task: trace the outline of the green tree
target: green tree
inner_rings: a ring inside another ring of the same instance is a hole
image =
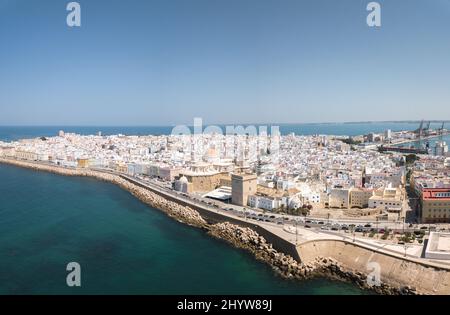
[[[406,156],[406,165],[410,165],[414,164],[415,161],[419,160],[419,157],[415,154],[409,154],[407,155]]]

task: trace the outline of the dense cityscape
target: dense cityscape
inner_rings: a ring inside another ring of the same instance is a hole
[[[111,306],[120,301],[119,295],[139,295],[145,309],[175,311],[231,311],[290,312],[305,305],[329,306],[333,312],[342,305],[335,298],[316,300],[317,295],[357,295],[365,310],[374,301],[362,302],[366,295],[450,295],[450,57],[450,1],[399,0],[395,1],[264,0],[236,1],[186,0],[120,1],[0,0],[0,40],[7,49],[0,50],[0,296],[29,295],[113,296]],[[416,307],[409,301],[401,301],[401,311]],[[126,311],[131,303],[124,299]]]
[[[408,252],[405,243],[412,243],[408,251],[414,256],[419,256],[427,232],[436,239],[438,251],[430,249],[427,258],[450,259],[450,248],[446,248],[449,235],[446,231],[450,222],[450,155],[445,141],[437,141],[434,148],[428,148],[427,154],[403,153],[403,149],[421,153],[420,149],[396,146],[425,136],[421,123],[419,130],[394,132],[387,130],[382,134],[371,134],[351,137],[324,135],[307,136],[271,134],[243,134],[221,135],[216,133],[187,135],[137,136],[113,135],[105,136],[101,134],[84,136],[62,131],[56,136],[0,143],[0,158],[51,164],[66,168],[105,170],[132,177],[226,211],[235,211],[237,216],[244,216],[258,222],[282,225],[285,232],[295,233],[298,242],[298,231],[289,225],[294,222],[321,233],[351,233],[363,240],[381,239],[389,243],[394,250]],[[427,139],[446,134],[446,129],[427,131]]]

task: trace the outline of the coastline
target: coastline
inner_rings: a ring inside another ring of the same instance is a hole
[[[383,282],[380,286],[368,286],[367,281],[367,271],[362,268],[349,268],[333,257],[319,255],[324,252],[317,252],[306,260],[295,259],[291,256],[275,249],[267,240],[253,229],[228,222],[208,223],[199,212],[191,208],[163,197],[122,177],[118,174],[114,174],[88,169],[73,169],[25,161],[5,159],[0,158],[0,163],[8,164],[29,169],[54,173],[59,175],[70,176],[90,177],[115,184],[127,191],[146,204],[165,212],[170,217],[182,223],[205,230],[209,235],[227,242],[238,248],[248,251],[257,259],[271,266],[275,273],[286,279],[295,279],[299,280],[312,278],[318,276],[336,280],[351,282],[363,289],[368,289],[379,294],[412,294],[431,293],[419,288],[408,287],[407,283],[398,283],[394,285]]]

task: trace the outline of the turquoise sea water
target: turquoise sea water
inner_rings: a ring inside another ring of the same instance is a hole
[[[37,172],[0,164],[0,294],[367,294],[352,285],[320,279],[303,282],[288,281],[275,276],[268,266],[255,260],[252,256],[225,243],[207,236],[203,231],[183,225],[169,218],[157,209],[153,209],[143,204],[128,193],[113,185],[86,178],[72,178]],[[0,127],[0,140],[9,141],[25,138],[56,135],[59,130],[84,134],[93,134],[101,130],[103,134],[169,134],[173,127]],[[312,124],[280,125],[281,133],[354,135],[391,130],[412,130],[418,127],[413,123],[362,123],[358,124]],[[72,261],[80,263],[82,270],[82,288],[70,288],[66,286],[66,265]],[[441,125],[431,125],[435,128]]]
[[[147,135],[151,134],[156,135],[170,134],[172,130],[173,126],[133,127],[127,127],[73,126],[62,126],[18,127],[4,127],[0,126],[0,140],[5,141],[11,141],[26,138],[31,138],[45,136],[56,136],[59,130],[63,130],[67,132],[73,132],[86,135],[95,134],[99,131],[104,135],[108,135],[121,133],[127,135]],[[414,130],[419,127],[419,123],[399,122],[401,123],[389,122],[370,122],[366,123],[345,123],[289,124],[271,124],[275,126],[279,126],[281,134],[285,134],[294,133],[298,135],[326,134],[337,135],[347,135],[351,136],[365,134],[372,132],[383,132],[389,128],[393,131],[408,130]],[[442,124],[433,123],[430,128],[440,128]],[[227,125],[219,125],[225,131]],[[204,123],[203,128],[207,127],[210,124]],[[267,125],[269,133],[271,125]],[[445,128],[450,129],[448,123]]]
[[[149,207],[114,185],[87,178],[75,178],[28,170],[0,164],[0,294],[366,294],[352,285],[320,279],[302,282],[287,281],[276,276],[267,265],[257,261],[248,253],[234,248],[222,241],[209,237],[201,230],[186,226],[171,219],[158,210]],[[66,287],[66,265],[73,261],[81,264],[81,288]]]

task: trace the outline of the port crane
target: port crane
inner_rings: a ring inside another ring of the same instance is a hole
[[[424,127],[423,129],[424,122],[423,118],[419,126],[419,128],[415,130],[415,133],[418,134],[420,140],[422,138]]]
[[[445,122],[442,122],[442,124],[441,128],[438,129],[438,133],[442,135],[444,132],[444,128]]]

